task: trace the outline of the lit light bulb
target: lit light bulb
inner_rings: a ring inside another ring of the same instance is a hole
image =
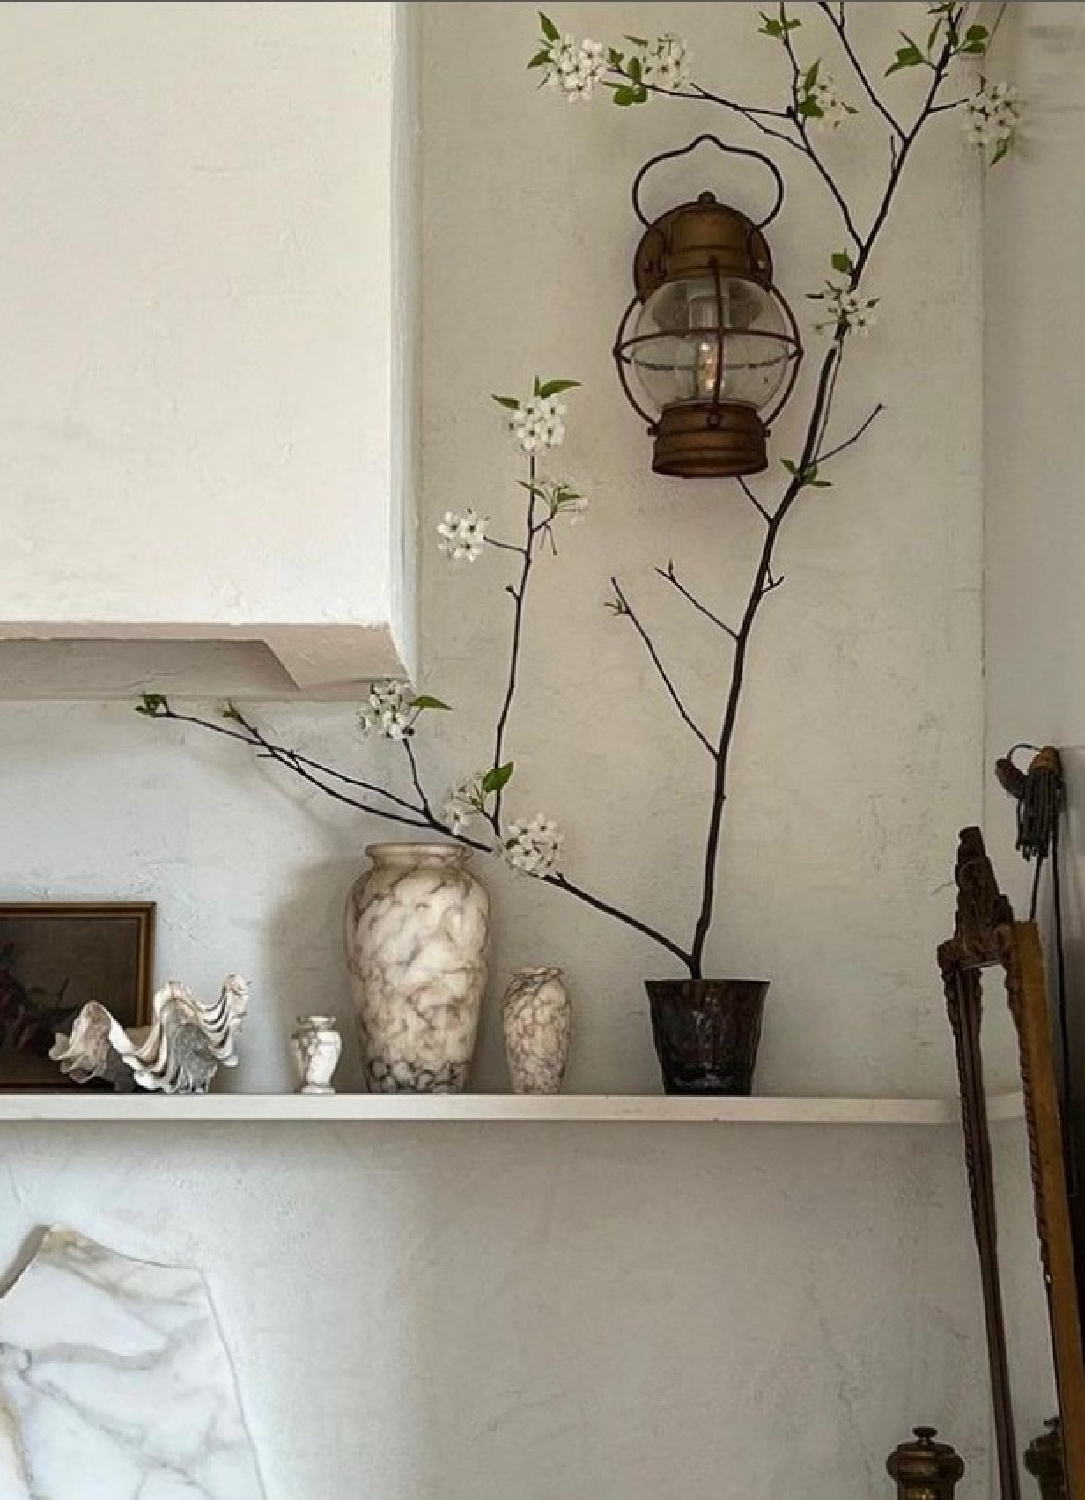
[[[713,286],[710,293],[693,298],[688,305],[689,326],[691,330],[703,329],[710,332],[710,336],[699,339],[695,350],[693,368],[694,400],[712,401],[727,392],[726,366],[721,367],[724,346],[722,333],[729,323],[729,296],[726,286],[717,289]]]

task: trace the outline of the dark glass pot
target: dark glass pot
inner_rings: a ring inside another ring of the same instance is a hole
[[[667,1094],[718,1096],[750,1095],[751,1091],[768,980],[646,980],[655,1044]]]

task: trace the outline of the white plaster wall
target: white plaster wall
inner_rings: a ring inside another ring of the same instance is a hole
[[[829,1486],[850,1497],[878,1493],[884,1456],[916,1420],[932,1420],[972,1455],[985,1436],[971,1247],[954,1133],[831,1131],[283,1130],[12,1132],[5,1136],[1,1260],[40,1222],[64,1218],[128,1251],[198,1261],[211,1274],[274,1497],[523,1495],[529,1499],[787,1496]],[[495,559],[451,575],[431,546],[442,511],[474,503],[498,521],[512,512],[518,469],[487,394],[526,386],[535,371],[580,378],[561,467],[581,480],[594,510],[541,571],[513,740],[512,811],[545,809],[566,825],[569,872],[671,929],[690,925],[706,770],[666,707],[633,638],[600,607],[615,566],[651,618],[698,713],[709,714],[720,666],[715,643],[653,583],[652,565],[671,556],[708,600],[726,608],[751,563],[757,520],[730,491],[651,478],[647,442],[616,388],[608,357],[635,237],[627,186],[642,159],[709,123],[700,110],[574,110],[535,92],[523,68],[536,26],[532,6],[438,4],[423,8],[424,687],[457,705],[418,748],[436,789],[485,758],[484,723],[500,690],[507,605]],[[978,177],[952,129],[916,159],[917,178],[876,264],[883,318],[840,397],[842,432],[879,397],[889,406],[866,446],[797,512],[751,667],[711,968],[772,976],[759,1086],[772,1092],[949,1092],[952,1056],[931,954],[949,919],[947,880],[956,828],[976,817],[980,795]],[[161,905],[161,970],[210,986],[230,967],[251,973],[257,997],[236,1088],[286,1087],[285,1028],[296,1011],[347,1006],[338,942],[342,898],[379,826],[329,806],[209,737],[139,720],[122,705],[17,705],[0,715],[5,788],[0,897],[157,896]],[[657,1088],[640,980],[674,970],[648,945],[560,896],[488,867],[495,902],[494,997],[511,966],[552,960],[566,965],[578,1012],[573,1090]],[[562,23],[593,34],[673,28],[690,35],[705,75],[738,92],[771,90],[778,60],[746,6],[574,6]],[[800,308],[840,240],[815,184],[794,173],[785,219],[773,236],[780,280]],[[307,750],[378,771],[395,749],[361,745],[347,710],[268,706],[266,722]],[[504,1084],[495,999],[485,1015],[477,1083]],[[845,135],[831,147],[869,212],[872,182]],[[858,26],[894,35],[897,6],[856,7]],[[782,422],[774,452],[792,451],[796,428]]]
[[[73,2],[7,6],[0,13],[0,162],[8,224],[0,246],[0,342],[9,353],[0,373],[0,481],[5,499],[0,557],[0,619],[17,622],[388,622],[393,554],[403,543],[391,534],[392,185],[391,176],[393,5],[195,3],[185,0],[140,5]]]
[[[82,1129],[77,1140],[36,1127],[5,1132],[0,1217],[6,1261],[35,1224],[61,1218],[129,1253],[203,1265],[232,1351],[270,1500],[507,1500],[653,1500],[676,1494],[687,1500],[779,1500],[822,1491],[856,1500],[890,1492],[883,1459],[918,1420],[938,1421],[981,1470],[971,1334],[977,1312],[959,1274],[959,1247],[966,1235],[963,1185],[955,1181],[939,1223],[946,1245],[927,1263],[922,1256],[932,1182],[958,1162],[912,1132],[793,1131],[524,1126],[510,1129],[259,1127]]]

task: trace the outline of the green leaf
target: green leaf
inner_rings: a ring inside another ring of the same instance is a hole
[[[979,42],[986,45],[989,37],[988,28],[980,24],[970,25],[965,34],[965,41],[971,43]]]
[[[926,44],[926,49],[928,56],[930,54],[942,24],[940,17],[935,23],[928,36]]]
[[[560,34],[559,30],[552,20],[540,11],[539,18],[542,34],[548,41],[552,42],[560,38]]]
[[[169,707],[168,701],[164,695],[152,693],[143,693],[140,703],[134,707],[137,713],[150,717],[158,717],[168,712]]]
[[[549,48],[543,48],[536,53],[526,65],[527,69],[535,69],[546,65],[550,60],[550,52]]]
[[[1004,158],[1008,153],[1012,143],[1010,139],[1002,139],[998,144],[992,156],[990,164],[992,166],[996,164]]]
[[[484,795],[488,795],[499,792],[507,785],[513,775],[514,763],[509,762],[504,765],[493,768],[485,773],[481,781],[481,788]]]
[[[642,65],[641,60],[635,57],[630,57],[627,66],[627,74],[634,84],[640,84],[642,81]]]
[[[825,112],[812,96],[807,96],[799,100],[797,107],[800,118],[823,118]]]
[[[886,71],[885,77],[899,70],[920,65],[928,61],[914,43],[909,43],[906,47],[897,49],[896,59]]]
[[[796,463],[787,459],[782,459],[781,464],[789,474],[796,475],[798,471],[798,467]]]
[[[221,715],[224,719],[235,722],[241,722],[241,715],[233,702],[228,701],[222,706]]]
[[[624,107],[632,105],[637,102],[634,89],[627,85],[616,87],[613,96],[613,103],[620,107]]]
[[[451,711],[451,706],[436,697],[424,694],[414,697],[411,701],[411,707],[420,710],[430,709],[437,710]]]
[[[831,258],[831,263],[833,270],[839,273],[851,275],[853,268],[853,262],[847,252],[835,252]]]
[[[536,398],[540,395],[541,385],[540,378],[536,375],[533,381],[533,394]]]
[[[759,34],[764,34],[774,39],[781,39],[784,33],[783,27],[779,21],[766,15],[761,11],[760,16],[763,24],[759,29]]]
[[[508,410],[518,410],[520,407],[520,402],[518,398],[509,396],[503,396],[494,394],[491,399]]]
[[[803,87],[806,92],[810,91],[815,87],[817,82],[820,64],[820,59],[817,59],[804,74]]]
[[[646,48],[649,44],[648,39],[627,34],[625,34],[624,39],[630,42],[635,46]]]
[[[546,382],[540,386],[537,394],[543,398],[548,398],[568,390],[579,387],[580,382],[568,379],[555,379]]]
[[[608,66],[615,70],[621,70],[623,65],[623,53],[612,47],[608,47],[607,56]]]

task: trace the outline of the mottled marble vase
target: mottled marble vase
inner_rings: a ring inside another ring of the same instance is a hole
[[[571,1037],[571,1003],[564,984],[563,970],[556,967],[523,969],[514,973],[505,993],[503,1015],[507,1058],[513,1092],[519,1094],[557,1094],[561,1090],[568,1060]]]
[[[450,844],[391,843],[371,845],[365,850],[373,865],[352,887],[346,911],[346,943],[367,1084],[371,1092],[454,1093],[464,1090],[473,1053],[486,977],[489,896],[482,885],[466,868],[471,852]]]

